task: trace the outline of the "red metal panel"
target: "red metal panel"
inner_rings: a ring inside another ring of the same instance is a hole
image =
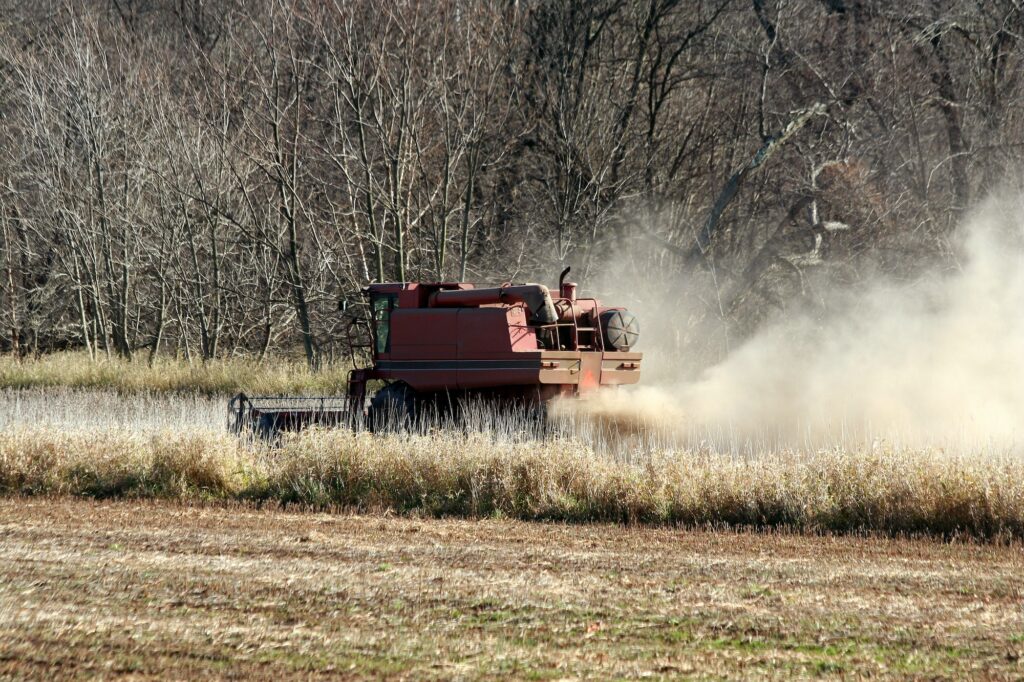
[[[491,307],[456,309],[457,317],[458,359],[496,359],[511,357],[513,353],[506,309],[502,306]]]
[[[418,291],[419,285],[414,283],[408,283],[404,285],[398,297],[398,307],[406,309],[420,307],[420,292]]]
[[[421,370],[401,369],[392,371],[391,376],[394,380],[403,381],[418,392],[430,392],[448,390],[455,390],[457,377],[455,370]]]
[[[578,383],[580,393],[591,391],[597,389],[601,384],[602,354],[599,352],[580,352],[581,358],[580,375]]]
[[[458,330],[457,325],[458,310],[432,309],[399,309],[394,310],[391,316],[391,359],[405,358],[440,359],[455,359],[457,355]]]
[[[642,353],[632,352],[604,352],[602,360],[601,385],[621,385],[638,383],[640,376],[640,369],[642,357]]]
[[[542,384],[570,386],[575,392],[575,385],[579,382],[580,372],[580,353],[576,351],[544,351],[540,353],[542,369],[539,375],[539,380]]]
[[[486,388],[492,388],[508,386],[538,385],[540,369],[515,368],[503,369],[481,368],[474,368],[470,366],[460,366],[458,373],[458,388],[463,389]]]
[[[391,352],[386,356],[381,356],[381,364],[391,379],[405,382],[418,391],[435,391],[456,388],[457,374],[452,363],[457,359],[457,311],[399,307],[391,314]]]
[[[514,352],[534,352],[538,350],[536,331],[533,327],[528,326],[525,307],[516,305],[507,309],[507,321],[511,347]]]
[[[462,389],[535,384],[539,383],[540,364],[530,367],[537,359],[514,351],[514,340],[521,346],[529,336],[521,330],[510,325],[510,318],[525,323],[525,315],[520,307],[516,313],[510,313],[511,309],[503,306],[458,309],[458,336],[459,352],[458,387]],[[537,348],[534,340],[533,349]]]
[[[456,344],[449,345],[397,345],[393,346],[389,359],[394,360],[440,360],[449,359],[454,360],[456,357]]]

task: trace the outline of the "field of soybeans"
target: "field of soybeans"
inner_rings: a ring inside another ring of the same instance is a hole
[[[74,355],[0,366],[0,675],[19,677],[83,676],[265,677],[283,675],[405,678],[763,676],[1020,677],[1024,670],[1024,460],[1015,452],[919,450],[891,447],[787,449],[766,442],[738,446],[709,432],[680,438],[660,418],[554,409],[545,425],[480,409],[466,422],[382,435],[357,430],[312,430],[271,443],[226,432],[226,400],[232,390],[313,393],[332,390],[327,377],[280,366],[260,371],[242,363],[204,369],[84,362]]]

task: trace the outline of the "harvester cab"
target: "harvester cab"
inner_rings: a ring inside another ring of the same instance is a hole
[[[310,424],[339,424],[364,415],[372,428],[385,422],[407,422],[425,410],[447,410],[468,398],[539,407],[555,397],[584,395],[603,386],[631,385],[639,380],[642,354],[634,350],[640,333],[637,318],[624,308],[604,306],[597,299],[579,297],[577,284],[565,280],[568,269],[562,273],[557,297],[545,285],[529,283],[482,286],[462,282],[372,284],[363,291],[368,301],[371,365],[350,371],[345,409],[337,407],[337,398],[305,399],[313,404],[287,406],[285,398],[235,396],[230,406],[233,430],[240,431],[248,424],[263,433],[298,429]],[[367,385],[378,381],[384,384],[372,397],[366,410]]]

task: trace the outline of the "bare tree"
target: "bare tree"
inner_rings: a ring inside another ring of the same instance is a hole
[[[1022,9],[1016,0],[917,0],[897,6],[877,0],[800,2],[769,0],[542,0],[535,2],[304,0],[169,2],[8,2],[0,16],[0,348],[22,354],[77,347],[94,356],[175,353],[203,361],[240,353],[300,352],[312,368],[330,360],[347,338],[335,305],[374,280],[545,278],[570,261],[588,278],[624,261],[637,273],[659,270],[708,281],[711,295],[677,336],[681,344],[708,345],[712,326],[734,337],[751,333],[770,311],[815,305],[814,282],[857,284],[878,271],[908,276],[925,264],[955,262],[951,231],[967,207],[1012,173],[1024,139]]]

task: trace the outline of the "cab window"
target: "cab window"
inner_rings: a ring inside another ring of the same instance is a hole
[[[390,329],[391,313],[393,309],[398,307],[397,295],[392,294],[372,297],[372,304],[376,349],[377,353],[387,353],[390,349]]]

